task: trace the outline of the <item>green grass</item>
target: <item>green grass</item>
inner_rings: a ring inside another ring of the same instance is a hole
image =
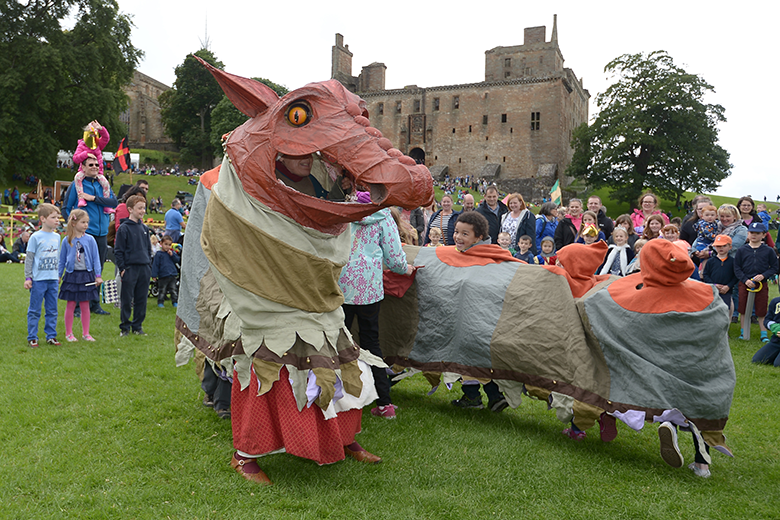
[[[319,519],[584,518],[752,518],[777,518],[776,490],[780,475],[777,423],[779,369],[749,363],[760,342],[730,340],[738,381],[726,434],[736,455],[734,460],[713,452],[712,479],[695,478],[687,469],[672,469],[661,461],[654,425],[635,433],[620,423],[618,439],[608,445],[601,442],[594,428],[583,442],[576,443],[559,434],[563,426],[542,402],[526,400],[520,408],[502,413],[454,409],[448,402],[460,394],[441,390],[427,398],[428,385],[418,376],[393,387],[394,403],[400,406],[398,420],[388,422],[365,413],[359,442],[385,459],[381,465],[368,466],[349,460],[323,467],[283,453],[260,459],[261,466],[276,484],[268,489],[244,481],[227,465],[232,451],[230,423],[201,405],[202,394],[192,364],[176,369],[173,359],[173,308],[158,309],[151,299],[144,328],[150,336],[118,338],[118,312],[92,319],[91,333],[98,340],[30,350],[25,343],[28,294],[23,288],[23,265],[3,263],[0,284],[5,303],[0,309],[3,334],[0,439],[4,458],[0,468],[0,518],[19,519],[63,518]],[[681,433],[681,447],[688,463],[694,455],[689,435]],[[65,338],[62,303],[58,331]],[[739,326],[731,325],[731,337],[736,338]]]

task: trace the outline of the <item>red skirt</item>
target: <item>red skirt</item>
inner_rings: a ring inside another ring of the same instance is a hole
[[[261,396],[257,396],[258,380],[252,371],[250,386],[241,392],[237,374],[233,378],[231,412],[234,446],[237,450],[253,455],[262,455],[285,449],[287,453],[314,461],[321,465],[333,463],[345,459],[344,447],[354,442],[355,435],[361,431],[362,409],[354,409],[338,413],[336,417],[326,420],[316,403],[299,412],[289,381],[287,368],[283,367],[280,372],[280,380],[274,383],[270,391]]]

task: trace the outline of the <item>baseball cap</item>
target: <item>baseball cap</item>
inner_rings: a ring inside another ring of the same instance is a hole
[[[712,244],[714,246],[731,245],[732,243],[732,239],[727,235],[718,235],[715,239]]]
[[[748,232],[760,232],[764,233],[767,232],[767,229],[763,222],[752,222],[748,227]]]

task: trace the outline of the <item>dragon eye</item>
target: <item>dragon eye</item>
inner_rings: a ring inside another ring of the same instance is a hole
[[[310,120],[312,115],[310,106],[303,102],[296,102],[289,107],[286,113],[287,120],[293,127],[300,127],[306,125]]]

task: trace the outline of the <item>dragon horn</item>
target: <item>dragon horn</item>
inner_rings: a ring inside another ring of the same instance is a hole
[[[196,59],[213,75],[224,92],[237,109],[249,117],[255,117],[262,113],[279,100],[279,96],[270,88],[264,84],[255,80],[231,74],[216,68],[198,56],[191,55]]]

